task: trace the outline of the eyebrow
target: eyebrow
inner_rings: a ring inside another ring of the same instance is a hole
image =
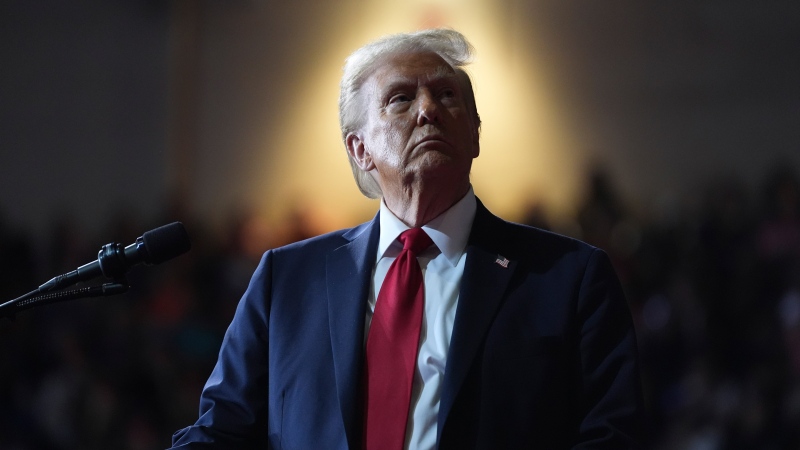
[[[436,68],[433,74],[432,73],[432,78],[448,78],[455,77],[456,75],[455,69],[447,65],[440,65],[436,67]]]

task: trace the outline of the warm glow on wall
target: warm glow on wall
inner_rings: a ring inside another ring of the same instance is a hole
[[[578,185],[570,171],[575,161],[574,148],[559,119],[559,112],[542,81],[533,55],[514,44],[515,28],[509,25],[513,11],[503,10],[489,0],[475,0],[457,3],[450,0],[390,2],[376,0],[360,5],[343,5],[341,17],[331,20],[327,36],[318,47],[309,50],[307,65],[290,88],[296,101],[281,107],[281,136],[264,136],[265,149],[276,153],[265,170],[264,185],[258,186],[256,204],[273,215],[283,215],[293,205],[304,205],[313,215],[314,226],[318,231],[348,226],[372,216],[377,208],[377,202],[364,199],[355,187],[340,137],[338,125],[337,96],[342,63],[351,51],[369,41],[386,34],[438,26],[450,27],[463,32],[476,48],[476,60],[468,69],[473,78],[477,101],[483,124],[480,155],[473,167],[472,177],[476,192],[492,211],[511,219],[519,217],[522,208],[532,200],[546,204],[549,213],[556,216],[568,213]],[[276,209],[274,205],[284,205],[284,210]]]

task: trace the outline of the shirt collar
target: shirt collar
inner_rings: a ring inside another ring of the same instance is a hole
[[[452,265],[456,266],[466,247],[476,209],[476,200],[471,186],[466,195],[454,205],[422,227],[437,247]],[[377,255],[378,259],[384,256],[387,250],[396,240],[401,233],[409,228],[388,209],[382,199],[379,216],[380,224],[380,236]]]

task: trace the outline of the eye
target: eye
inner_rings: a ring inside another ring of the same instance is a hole
[[[437,96],[440,101],[444,104],[450,106],[454,102],[456,102],[459,96],[459,93],[456,88],[449,86],[443,86],[438,92]]]
[[[452,98],[456,96],[456,91],[452,88],[444,88],[440,94],[441,98]]]
[[[410,97],[407,95],[402,93],[400,94],[396,94],[390,97],[389,102],[389,104],[393,104],[410,101]]]

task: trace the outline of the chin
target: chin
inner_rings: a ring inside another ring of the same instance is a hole
[[[436,154],[425,158],[420,164],[415,167],[414,172],[425,177],[433,179],[444,177],[451,179],[455,181],[464,177],[468,178],[470,166],[461,164],[449,156],[441,154]]]
[[[447,166],[451,166],[453,164],[453,160],[449,155],[436,151],[427,151],[417,160],[416,169],[420,172],[427,172],[431,171],[444,170]]]

